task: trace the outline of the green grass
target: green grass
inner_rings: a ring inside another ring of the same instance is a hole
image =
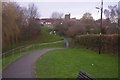
[[[42,27],[41,30],[41,36],[40,34],[37,38],[23,41],[17,43],[12,45],[13,46],[8,46],[7,48],[3,48],[2,51],[4,51],[4,52],[12,49],[20,46],[26,46],[31,44],[35,44],[38,43],[36,44],[43,43],[48,42],[46,43],[51,42],[62,40],[62,38],[60,36],[52,34],[53,35],[49,35],[49,33],[52,29],[53,28],[46,27]]]
[[[4,57],[0,58],[0,61],[2,61],[2,68],[4,69],[10,64],[21,57],[27,54],[29,54],[36,50],[39,50],[45,48],[55,48],[60,47],[58,48],[63,47],[63,42],[59,42],[59,43],[50,44],[40,45],[36,45],[27,50],[20,53],[21,52],[14,53]]]
[[[51,48],[63,48],[64,45],[62,40],[61,42],[49,44],[41,45],[37,45],[33,46],[33,49],[37,50],[38,49]]]
[[[49,33],[52,29],[48,27],[43,27],[42,30],[41,42],[43,43],[44,42],[50,42],[57,41],[62,39],[60,36],[52,34],[50,36]]]
[[[77,48],[69,48],[71,49],[67,49],[61,50],[51,51],[44,55],[37,61],[36,66],[36,77],[39,78],[75,78],[77,77],[80,70],[84,71],[90,75],[95,78],[117,78],[118,76],[118,60],[117,56],[107,55],[109,54],[103,54],[99,55],[98,53],[90,50]],[[93,66],[91,65],[94,64]]]

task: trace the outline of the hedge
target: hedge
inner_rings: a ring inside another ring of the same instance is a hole
[[[84,35],[76,36],[75,41],[75,43],[79,45],[80,46],[88,48],[94,50],[99,51],[100,45],[101,42],[101,52],[107,53],[118,54],[118,34],[105,35],[91,34],[87,34],[89,35]]]

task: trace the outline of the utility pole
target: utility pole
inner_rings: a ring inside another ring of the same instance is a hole
[[[102,19],[103,13],[102,15],[103,11],[103,0],[101,0],[101,21],[100,25],[101,29],[101,35],[103,32],[103,28],[102,23]]]
[[[102,40],[101,35],[102,33],[103,35],[103,27],[102,23],[103,25],[102,19],[103,7],[103,0],[101,0],[101,9],[100,7],[101,11],[101,15],[100,28],[100,37],[99,41],[100,39],[99,48],[99,54],[101,54],[102,42],[101,38]]]

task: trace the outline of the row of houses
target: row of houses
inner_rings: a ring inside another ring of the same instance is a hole
[[[54,21],[52,18],[45,18],[41,19],[37,18],[36,21],[43,26],[52,27],[53,27]],[[66,14],[64,19],[67,20],[72,20],[76,21],[78,19],[74,18],[70,18],[70,14]]]
[[[51,27],[53,23],[53,19],[49,18],[46,18],[42,19],[36,19],[39,24],[43,26]]]

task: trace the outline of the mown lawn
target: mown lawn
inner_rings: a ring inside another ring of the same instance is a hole
[[[71,49],[67,49],[61,50],[51,51],[41,57],[36,63],[36,77],[39,78],[75,78],[77,77],[80,70],[87,72],[88,74],[95,78],[117,78],[118,76],[118,60],[117,56],[110,55],[106,54],[100,54],[100,55],[96,52],[90,50],[77,48],[69,48]]]

